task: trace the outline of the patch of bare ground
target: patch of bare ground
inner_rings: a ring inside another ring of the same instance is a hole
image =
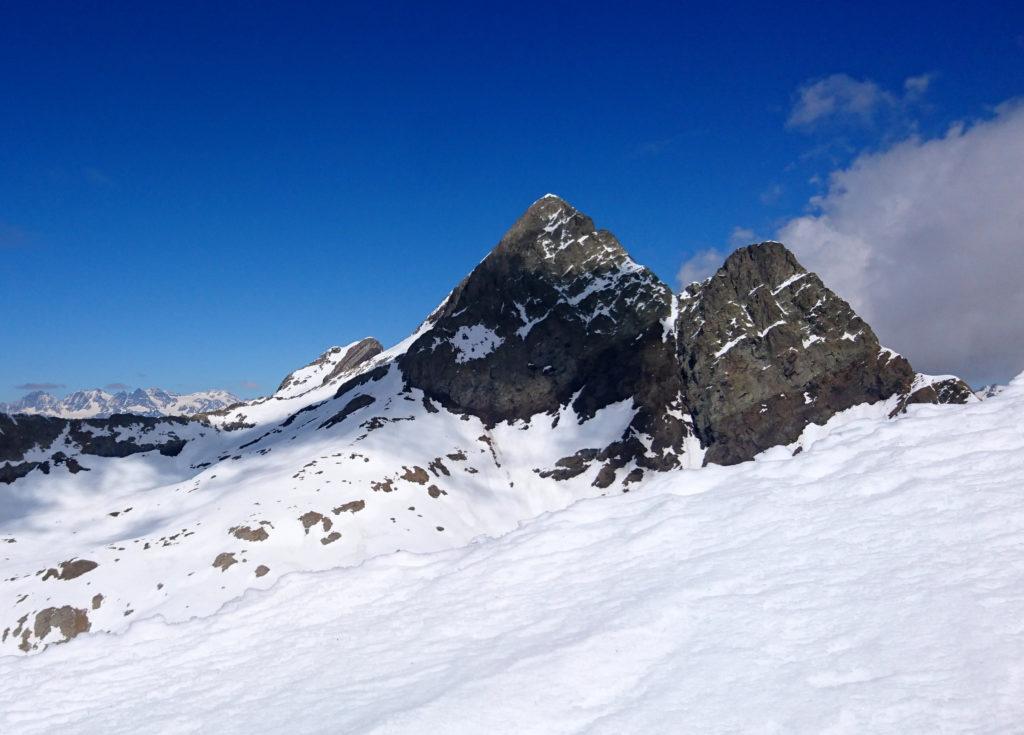
[[[213,563],[212,566],[216,568],[220,568],[222,572],[227,570],[231,566],[237,563],[233,552],[223,552],[218,554]]]

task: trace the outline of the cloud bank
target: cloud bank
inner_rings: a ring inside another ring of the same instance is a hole
[[[19,390],[37,391],[41,390],[43,391],[50,390],[61,389],[67,387],[63,384],[59,384],[47,382],[29,382],[13,386]]]
[[[1001,105],[990,120],[953,126],[943,137],[930,140],[907,139],[879,153],[861,155],[849,167],[831,173],[826,194],[810,200],[810,214],[790,220],[780,228],[775,237],[789,246],[808,269],[818,272],[827,284],[848,300],[875,329],[883,343],[905,354],[919,371],[935,373],[953,372],[974,383],[1004,380],[1024,370],[1024,103],[1017,101]]]

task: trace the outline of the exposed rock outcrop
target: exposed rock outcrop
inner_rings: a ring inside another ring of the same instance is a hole
[[[882,349],[873,331],[842,299],[825,287],[817,275],[807,272],[781,243],[767,242],[738,249],[709,280],[689,286],[681,296],[678,321],[679,359],[686,388],[686,402],[702,445],[707,447],[706,462],[728,464],[743,461],[772,446],[792,442],[809,423],[823,423],[839,411],[860,403],[873,402],[910,391],[915,375],[908,361],[895,353]]]
[[[54,464],[64,466],[69,472],[76,473],[85,469],[70,453],[105,457],[123,457],[142,452],[156,451],[165,456],[177,456],[186,444],[187,426],[199,427],[200,423],[185,417],[147,417],[118,414],[105,419],[71,420],[45,416],[0,414],[0,464],[0,482],[10,483],[37,468],[46,473],[50,472],[52,459]],[[27,454],[35,451],[47,452],[47,459],[24,461]]]

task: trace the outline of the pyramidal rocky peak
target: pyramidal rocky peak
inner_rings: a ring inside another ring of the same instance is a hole
[[[100,419],[0,414],[0,487],[17,489],[0,520],[0,652],[30,652],[89,631],[119,631],[136,619],[161,614],[168,622],[213,613],[252,587],[270,587],[282,574],[351,565],[397,549],[422,553],[466,544],[478,536],[504,534],[524,520],[587,497],[637,490],[662,473],[747,461],[767,450],[797,455],[851,409],[881,421],[899,420],[913,403],[959,403],[978,400],[958,378],[917,375],[905,358],[882,346],[868,324],[779,243],[766,242],[739,249],[709,278],[677,294],[648,269],[634,262],[615,237],[561,199],[550,194],[535,202],[407,340],[387,350],[372,337],[331,349],[285,378],[273,395],[185,417],[114,416]]]
[[[549,195],[534,203],[479,265],[455,289],[398,363],[407,382],[450,410],[476,415],[489,424],[555,413],[568,404],[584,422],[609,405],[632,399],[638,412],[627,431],[592,457],[619,467],[635,460],[642,467],[666,469],[676,464],[670,455],[678,454],[688,430],[682,416],[681,389],[671,337],[672,291],[650,271],[634,262],[610,232],[595,229],[593,222],[556,196]],[[572,467],[584,467],[579,458],[572,458]],[[640,437],[650,437],[645,447]]]

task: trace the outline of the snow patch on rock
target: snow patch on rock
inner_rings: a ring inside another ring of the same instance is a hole
[[[503,343],[503,339],[491,328],[478,324],[478,325],[458,327],[450,342],[456,352],[456,362],[463,363],[486,357]]]

